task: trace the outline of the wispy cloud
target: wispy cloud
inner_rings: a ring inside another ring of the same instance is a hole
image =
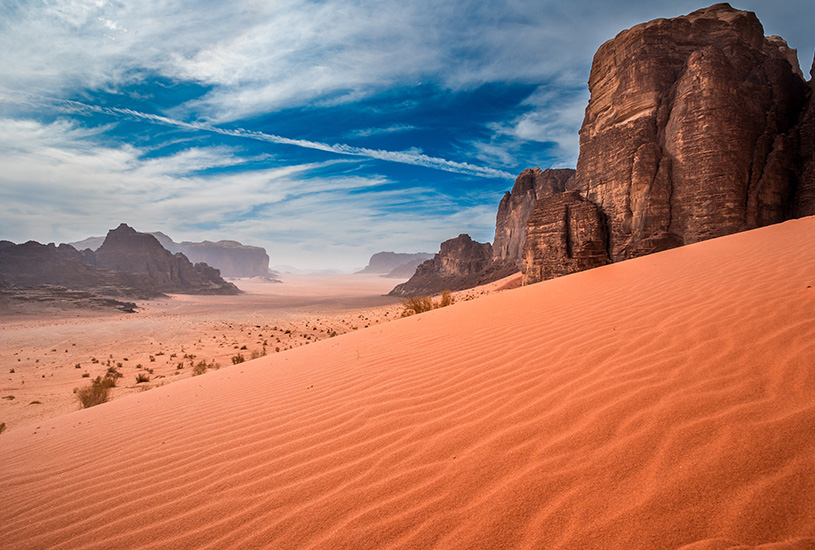
[[[363,157],[385,161],[418,166],[474,176],[505,179],[514,177],[509,172],[426,155],[416,150],[400,151],[392,151],[351,146],[346,144],[330,144],[308,140],[296,139],[240,128],[226,128],[203,122],[187,122],[160,115],[113,107],[106,107],[65,100],[56,103],[64,109],[79,111],[91,111],[118,117],[126,117],[146,121],[153,124],[159,124],[197,131],[201,131],[271,143],[292,146],[350,156]]]
[[[407,132],[418,129],[417,126],[410,124],[394,124],[386,127],[366,128],[354,130],[346,134],[351,138],[361,138],[382,135],[401,133]]]

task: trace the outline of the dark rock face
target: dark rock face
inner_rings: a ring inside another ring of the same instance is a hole
[[[45,245],[32,241],[23,244],[0,248],[0,275],[15,287],[30,288],[46,285],[58,286],[75,290],[91,291],[108,296],[125,296],[145,299],[162,295],[155,285],[145,276],[110,271],[82,261],[83,254],[67,244],[57,247],[53,244]]]
[[[409,270],[406,276],[410,276],[418,265],[427,260],[433,258],[433,254],[425,253],[408,253],[380,252],[372,255],[367,266],[358,273],[371,274],[389,274],[389,276],[400,276],[391,274],[396,270]],[[413,265],[413,268],[405,267]]]
[[[571,169],[549,169],[542,171],[537,167],[533,169],[526,169],[517,177],[511,192],[505,194],[499,205],[496,221],[496,229],[493,247],[493,254],[495,259],[514,263],[521,266],[527,231],[527,222],[538,200],[550,195],[563,192],[573,181],[575,171]]]
[[[799,183],[794,207],[793,216],[797,217],[815,215],[815,59],[811,68],[810,93],[806,108],[803,112],[799,126],[800,159],[801,163],[799,169]]]
[[[242,277],[269,276],[269,257],[264,248],[244,245],[236,241],[226,240],[215,242],[208,241],[198,242],[186,242],[176,243],[168,236],[160,232],[150,233],[157,238],[164,248],[173,253],[183,253],[192,263],[205,263],[219,270],[223,277]]]
[[[580,133],[580,152],[574,186],[589,200],[601,207],[608,220],[610,258],[615,261],[781,221],[789,215],[797,184],[798,134],[796,126],[808,94],[793,52],[780,37],[765,38],[762,26],[754,14],[736,10],[725,4],[718,4],[676,19],[661,19],[633,27],[603,45],[595,55],[589,82],[591,97]]]
[[[418,266],[413,277],[405,283],[395,287],[389,294],[393,296],[406,296],[436,294],[446,289],[454,291],[469,288],[490,282],[511,274],[517,271],[517,267],[513,264],[493,260],[492,246],[488,243],[479,243],[471,239],[469,235],[462,234],[441,244],[440,252],[431,259]]]
[[[529,284],[596,267],[609,263],[607,248],[608,237],[604,216],[597,206],[581,197],[578,192],[573,191],[544,197],[537,204],[529,219],[529,229],[524,250],[522,284]]]
[[[118,228],[109,232],[103,244],[96,252],[96,265],[114,271],[147,276],[161,292],[197,294],[236,294],[240,291],[233,285],[223,280],[216,269],[201,263],[193,265],[182,253],[173,254],[165,249],[154,236],[146,233],[140,233],[122,223]]]

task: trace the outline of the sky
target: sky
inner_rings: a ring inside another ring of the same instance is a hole
[[[620,31],[647,20],[685,14],[705,5],[681,0],[634,0],[629,2],[522,0],[328,0],[322,1],[220,0],[63,0],[27,1],[3,0],[0,11],[0,240],[67,243],[102,234],[124,222],[141,231],[162,231],[177,241],[232,240],[267,248],[272,265],[348,270],[363,267],[375,251],[436,252],[441,242],[466,232],[479,241],[492,241],[498,203],[523,168],[575,167],[578,153],[578,134],[588,97],[587,81],[595,49]],[[733,6],[757,12],[767,34],[781,35],[797,52],[807,78],[815,49],[815,3],[810,0],[746,0]]]

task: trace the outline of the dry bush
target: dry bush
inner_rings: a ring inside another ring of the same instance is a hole
[[[231,360],[234,366],[235,365],[241,363],[245,361],[245,357],[241,354],[239,352],[239,354],[232,357]]]
[[[109,396],[110,388],[115,385],[115,381],[109,378],[96,377],[90,385],[74,390],[79,400],[81,408],[87,408],[104,403],[108,400]]]
[[[136,383],[145,383],[150,381],[150,377],[146,374],[142,372],[137,374],[136,379]]]
[[[204,374],[208,370],[208,366],[206,362],[202,360],[193,366],[192,375],[196,376]]]
[[[450,290],[445,289],[442,293],[438,304],[435,306],[439,308],[446,307],[454,303],[454,299]]]
[[[428,296],[413,296],[404,300],[402,304],[404,308],[402,315],[404,317],[429,311],[433,309],[433,300]]]

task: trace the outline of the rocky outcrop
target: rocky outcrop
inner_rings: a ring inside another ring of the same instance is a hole
[[[186,242],[176,243],[168,236],[159,232],[150,233],[157,238],[164,248],[173,253],[183,253],[192,263],[205,263],[219,270],[223,277],[237,278],[242,277],[269,276],[269,257],[265,249],[261,247],[244,245],[239,242],[230,240],[194,242]]]
[[[565,191],[573,181],[575,169],[551,169],[543,170],[536,167],[532,169],[526,169],[517,177],[511,192],[507,192],[500,202],[496,219],[496,228],[493,246],[494,259],[510,262],[521,265],[529,217],[538,201],[544,197]]]
[[[736,10],[726,4],[718,4],[679,18],[657,20],[628,29],[601,46],[594,58],[589,83],[591,96],[580,133],[580,152],[574,184],[584,197],[600,207],[608,220],[610,258],[615,261],[781,221],[790,215],[796,190],[799,149],[797,123],[808,94],[793,51],[778,37],[765,38],[761,24],[753,13]]]
[[[799,124],[799,131],[800,155],[801,163],[799,169],[799,180],[793,214],[796,217],[815,215],[815,58],[810,73],[811,77],[809,98]]]
[[[402,271],[409,270],[408,277],[413,273],[418,265],[427,260],[433,258],[433,254],[425,253],[406,253],[384,252],[379,252],[372,255],[367,266],[358,273],[362,274],[380,274],[392,276],[400,276],[391,274],[396,270]],[[409,266],[413,266],[411,270]]]
[[[414,275],[406,282],[395,287],[388,295],[398,296],[433,295],[446,289],[452,291],[466,289],[493,281],[518,271],[514,264],[494,260],[492,246],[488,243],[479,243],[471,239],[469,235],[462,234],[441,244],[439,253],[417,267]]]
[[[84,254],[65,244],[56,247],[53,243],[44,245],[31,240],[23,244],[4,247],[0,248],[0,276],[16,287],[25,288],[33,288],[45,285],[62,287],[74,290],[88,291],[107,296],[124,296],[139,299],[146,299],[160,296],[161,292],[146,276],[116,272],[83,262]]]
[[[217,270],[203,263],[193,264],[181,253],[173,254],[164,248],[154,236],[146,233],[140,233],[122,223],[118,228],[109,232],[103,244],[95,253],[96,265],[114,271],[147,276],[161,292],[195,294],[236,294],[240,292],[234,285],[223,280]]]
[[[522,284],[529,284],[596,267],[610,263],[607,251],[608,236],[604,216],[597,206],[581,197],[578,192],[572,191],[544,197],[539,200],[528,221],[528,233],[524,250]]]

